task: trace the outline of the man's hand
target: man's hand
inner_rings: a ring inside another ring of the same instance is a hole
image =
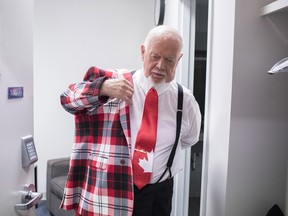
[[[99,96],[108,96],[111,98],[115,98],[123,100],[129,104],[132,104],[132,96],[134,91],[133,86],[128,80],[124,79],[108,79],[104,81],[101,87],[99,94]]]

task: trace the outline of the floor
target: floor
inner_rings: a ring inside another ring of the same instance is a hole
[[[189,205],[188,216],[199,216],[200,212],[200,198],[198,197],[190,197],[189,200]]]
[[[36,209],[36,216],[52,216],[49,212],[47,206],[47,201],[45,200],[41,200]]]
[[[188,216],[199,216],[200,203],[200,199],[198,198],[194,198],[190,197],[189,202],[189,209]],[[47,201],[45,200],[41,200],[36,209],[36,216],[54,216],[50,214],[47,208]]]

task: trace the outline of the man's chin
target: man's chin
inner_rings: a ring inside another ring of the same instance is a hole
[[[164,83],[165,83],[165,78],[161,78],[161,79],[156,77],[152,75],[151,75],[148,77],[149,79],[153,84],[158,85]]]

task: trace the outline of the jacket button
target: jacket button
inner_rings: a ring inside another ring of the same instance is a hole
[[[120,164],[124,165],[125,164],[125,160],[123,159],[121,159],[120,162]]]

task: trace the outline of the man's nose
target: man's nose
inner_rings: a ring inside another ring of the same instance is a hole
[[[165,63],[164,59],[159,59],[159,62],[158,60],[157,65],[158,69],[162,70],[165,69]]]

